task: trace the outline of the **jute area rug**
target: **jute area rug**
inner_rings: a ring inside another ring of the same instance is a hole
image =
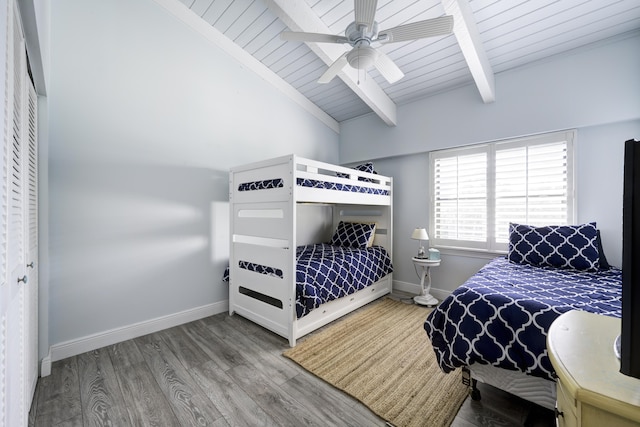
[[[285,356],[293,360],[310,372],[361,401],[375,413],[395,426],[449,426],[467,395],[467,389],[462,385],[460,370],[446,375],[438,367],[431,344],[423,328],[423,324],[429,312],[426,308],[386,298],[376,302],[308,337],[295,347],[284,352]]]

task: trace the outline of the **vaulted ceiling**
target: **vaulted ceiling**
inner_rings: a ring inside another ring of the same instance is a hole
[[[346,28],[354,19],[354,0],[155,0],[278,87],[337,131],[339,122],[373,112],[389,125],[395,125],[397,106],[463,85],[476,84],[479,100],[489,103],[500,99],[500,93],[494,86],[494,75],[501,72],[610,38],[640,31],[640,1],[633,0],[378,0],[375,17],[380,30],[449,14],[454,16],[453,34],[403,42],[385,44],[378,48],[396,63],[405,75],[401,80],[391,84],[374,68],[365,72],[347,67],[327,84],[318,84],[318,80],[332,62],[350,48],[348,44],[307,43],[281,40],[280,33],[284,31],[300,31],[343,35]]]

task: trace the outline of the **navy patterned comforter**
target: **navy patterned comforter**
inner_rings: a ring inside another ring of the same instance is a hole
[[[297,260],[296,277],[296,310],[297,318],[301,318],[324,303],[356,292],[374,283],[393,271],[392,263],[387,251],[382,246],[375,246],[365,249],[356,249],[320,243],[298,247],[296,255]],[[282,277],[282,271],[271,267],[240,261],[240,267],[271,276]],[[228,267],[224,274],[223,280],[229,281]]]
[[[298,319],[324,303],[351,294],[372,284],[393,271],[391,260],[385,249],[379,246],[375,246],[365,249],[348,248],[326,244],[315,244],[298,247],[297,252],[296,287],[297,293],[296,310]]]
[[[441,369],[446,372],[475,363],[487,364],[511,370],[519,370],[535,376],[551,379],[552,368],[546,349],[546,336],[551,323],[562,313],[575,309],[621,318],[621,270],[615,268],[591,273],[510,263],[506,258],[495,258],[457,289],[429,314],[424,327],[431,341]]]
[[[358,185],[348,184],[342,184],[326,181],[311,179],[307,179],[297,178],[296,185],[306,187],[357,193],[380,195],[386,196],[390,195],[390,191],[385,189],[377,189]],[[272,189],[284,187],[284,181],[280,178],[272,179],[241,183],[238,187],[238,191],[242,192],[249,191],[255,191]],[[360,180],[366,181],[366,178],[360,178]]]
[[[389,190],[371,188],[357,185],[347,184],[340,184],[331,182],[312,179],[305,179],[297,178],[297,185],[307,187],[324,189],[340,191],[387,196],[390,194]]]

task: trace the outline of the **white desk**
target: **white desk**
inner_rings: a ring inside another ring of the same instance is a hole
[[[549,357],[557,375],[557,426],[562,427],[628,427],[640,425],[640,380],[619,373],[620,362],[614,354],[613,345],[615,338],[620,332],[620,319],[574,310],[560,315],[551,325],[547,338],[547,344]]]

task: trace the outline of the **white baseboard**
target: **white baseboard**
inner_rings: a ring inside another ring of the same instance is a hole
[[[49,352],[48,353],[42,360],[41,365],[40,376],[43,377],[47,376],[51,374],[51,363],[52,365],[51,356],[51,348],[49,348]]]
[[[412,294],[419,295],[421,292],[421,288],[419,284],[394,280],[393,283],[393,289],[396,290]],[[441,301],[451,294],[452,291],[448,290],[439,289],[431,287],[430,294],[436,298]]]
[[[42,361],[41,376],[50,375],[52,362],[117,343],[203,318],[228,311],[228,300],[223,301],[199,307],[181,312],[99,333],[52,345],[47,356]]]

